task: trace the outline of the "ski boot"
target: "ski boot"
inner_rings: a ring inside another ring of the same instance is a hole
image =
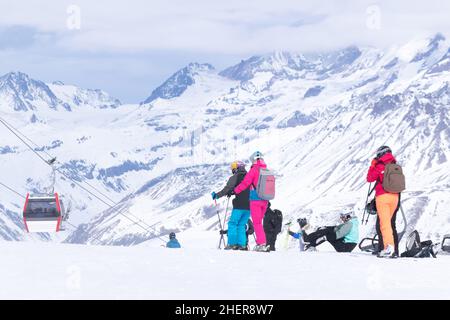
[[[226,250],[238,250],[239,248],[239,246],[237,245],[228,245],[223,249]]]
[[[262,244],[260,245],[256,245],[254,249],[254,251],[259,252],[270,252],[270,247],[268,245]]]
[[[315,252],[317,251],[316,247],[311,245],[307,245],[306,247],[305,245],[305,250],[303,251],[311,252]]]
[[[393,246],[389,245],[386,245],[388,246],[377,255],[378,258],[396,258],[397,256],[395,252],[395,248]]]

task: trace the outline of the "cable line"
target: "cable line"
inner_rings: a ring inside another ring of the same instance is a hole
[[[13,189],[9,187],[1,182],[0,181],[0,185],[1,185],[10,191],[14,193],[20,197],[24,199],[27,198]]]
[[[46,152],[45,153],[52,158],[48,160],[43,157],[28,143],[24,140],[27,139],[31,143],[38,147],[39,146],[24,134],[19,131],[2,118],[0,116],[0,122],[24,144],[37,156],[44,162],[48,165],[52,166],[51,161],[55,158]],[[113,200],[99,191],[94,187],[85,181],[84,182],[99,193],[108,200],[115,204],[113,205],[108,203],[97,195],[92,192],[83,186],[77,181],[64,172],[59,168],[55,168],[55,172],[56,171],[71,181],[80,188],[88,193],[107,206],[112,209],[119,204],[114,202]],[[130,215],[137,219],[138,221],[133,220],[129,216],[124,213],[119,211],[118,213],[133,223],[133,224],[138,226],[148,233],[152,233],[155,237],[159,239],[165,243],[166,240],[155,234],[156,229],[152,227],[153,231],[148,229],[152,228],[141,219],[137,217],[130,213]],[[142,222],[149,227],[147,228],[138,222]]]

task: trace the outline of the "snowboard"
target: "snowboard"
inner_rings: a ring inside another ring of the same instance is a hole
[[[292,223],[292,221],[290,221],[285,224],[286,228],[285,234],[284,235],[283,242],[282,246],[284,250],[288,250],[289,244],[289,240],[290,236],[289,233],[289,229]]]
[[[445,252],[450,253],[450,234],[448,234],[443,237],[443,238],[441,246],[441,250]]]

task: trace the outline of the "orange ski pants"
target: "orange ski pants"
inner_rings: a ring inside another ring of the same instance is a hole
[[[391,224],[391,220],[396,209],[398,205],[399,198],[398,194],[389,193],[385,193],[376,197],[376,206],[378,215],[380,222],[380,227],[383,239],[385,249],[388,245],[395,246],[394,243],[393,229]]]

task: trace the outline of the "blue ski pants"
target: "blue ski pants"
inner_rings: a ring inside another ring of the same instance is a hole
[[[250,216],[250,210],[233,209],[228,224],[228,232],[227,230],[228,238],[228,245],[234,245],[245,246],[247,245],[246,226]]]

